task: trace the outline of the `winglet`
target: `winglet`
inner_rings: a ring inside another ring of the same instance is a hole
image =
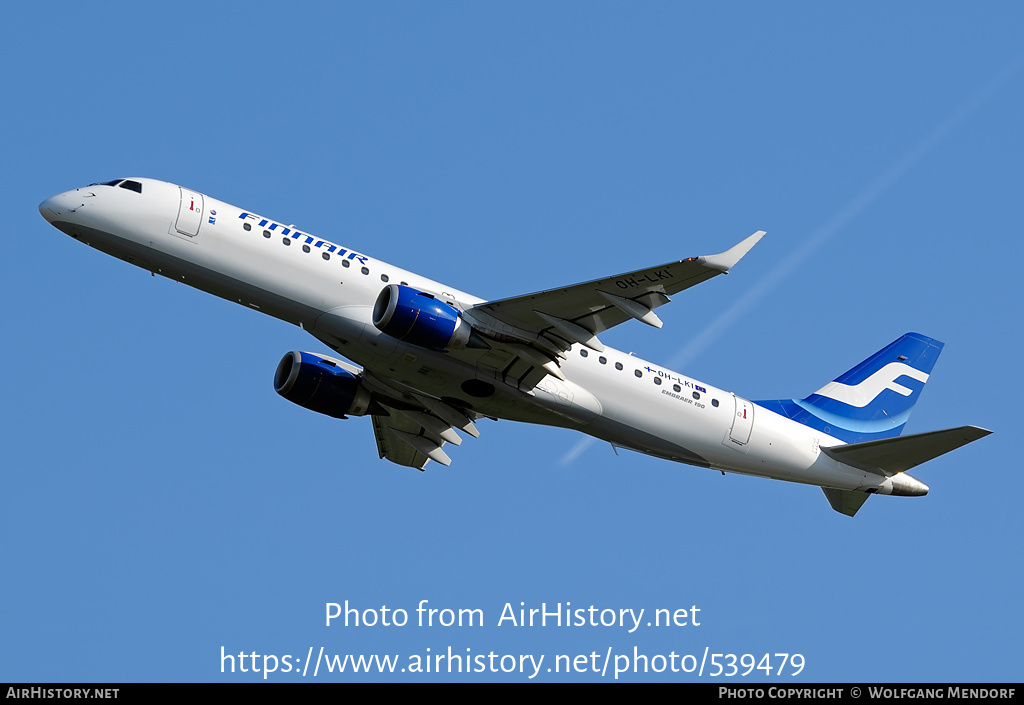
[[[703,256],[697,258],[701,263],[711,268],[718,269],[726,273],[743,257],[752,249],[766,233],[766,231],[760,230],[726,251],[718,254]]]

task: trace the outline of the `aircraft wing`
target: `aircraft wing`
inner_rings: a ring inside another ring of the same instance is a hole
[[[422,429],[416,425],[402,422],[402,419],[391,416],[373,416],[372,420],[379,456],[399,465],[412,467],[423,470],[431,458],[416,448],[416,444],[424,444],[424,450],[431,451],[425,447],[425,441],[417,441]],[[441,449],[442,444],[434,446],[435,459],[446,465],[450,464],[450,458]]]
[[[486,329],[521,339],[541,336],[560,350],[565,351],[574,343],[579,343],[598,351],[604,350],[596,335],[631,318],[661,328],[662,322],[652,310],[670,301],[669,296],[730,270],[764,235],[765,231],[758,231],[728,250],[719,254],[695,257],[562,288],[483,303],[470,308],[466,312]]]
[[[377,393],[375,400],[378,412],[371,415],[379,456],[397,464],[424,470],[427,463],[431,460],[447,466],[452,462],[442,447],[447,443],[460,446],[462,439],[455,430],[457,428],[475,437],[479,436],[479,431],[466,413],[444,402],[409,391],[400,390],[372,375],[364,374],[363,378],[368,387]]]

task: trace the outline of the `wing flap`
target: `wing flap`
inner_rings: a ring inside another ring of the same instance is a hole
[[[446,466],[451,465],[451,459],[442,449],[450,435],[455,435],[454,430],[442,421],[423,412],[413,412],[401,411],[385,406],[390,416],[373,416],[373,426],[378,447],[379,456],[399,465],[413,467],[424,471],[427,461],[432,460]],[[456,436],[461,444],[461,439]]]
[[[477,438],[480,432],[467,416],[442,401],[416,395],[415,399],[418,405],[383,399],[378,403],[388,415],[376,415],[372,417],[374,431],[380,457],[400,465],[423,470],[430,459],[445,466],[451,465],[451,459],[443,449],[444,444],[461,445],[462,439],[456,431],[456,427]]]
[[[430,459],[426,454],[421,452],[399,435],[406,432],[397,428],[393,418],[389,416],[372,416],[373,428],[380,458],[388,460],[398,465],[416,468],[422,471]]]
[[[439,400],[424,396],[416,395],[416,399],[428,410],[454,428],[457,428],[476,438],[481,434],[471,419],[454,407]]]

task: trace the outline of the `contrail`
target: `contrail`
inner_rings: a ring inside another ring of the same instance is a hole
[[[865,210],[984,104],[1024,66],[1024,55],[1009,64],[1006,68],[942,121],[929,133],[841,208],[788,256],[782,263],[765,276],[674,355],[670,359],[667,366],[674,369],[686,366],[702,353],[752,307],[774,289],[806,260]],[[572,463],[598,439],[586,436],[573,445],[559,460],[559,466],[566,466]]]

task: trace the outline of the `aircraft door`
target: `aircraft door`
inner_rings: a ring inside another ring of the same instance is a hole
[[[729,434],[728,441],[737,446],[745,447],[749,440],[752,428],[754,413],[754,405],[750,402],[735,395],[733,395],[735,403],[733,420]]]
[[[192,237],[198,235],[204,212],[202,194],[179,187],[181,196],[178,214],[175,226],[179,233]]]

